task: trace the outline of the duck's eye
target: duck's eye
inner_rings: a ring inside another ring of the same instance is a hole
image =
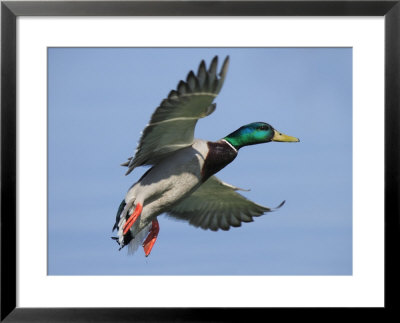
[[[270,128],[268,126],[264,125],[263,125],[258,129],[263,130],[267,130]]]

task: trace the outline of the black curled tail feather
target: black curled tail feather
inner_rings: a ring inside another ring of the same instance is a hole
[[[120,205],[117,212],[116,219],[116,223],[115,223],[113,228],[112,231],[115,231],[113,230],[118,229],[119,221],[120,223],[120,218],[121,214],[124,209],[126,205],[125,198],[120,204]]]

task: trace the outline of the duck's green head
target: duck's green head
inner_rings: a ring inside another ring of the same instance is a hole
[[[227,141],[238,150],[239,149],[244,146],[257,144],[264,143],[272,141],[283,142],[297,142],[301,141],[297,138],[283,134],[275,129],[270,125],[266,123],[262,122],[255,122],[243,126],[238,129],[222,139]]]

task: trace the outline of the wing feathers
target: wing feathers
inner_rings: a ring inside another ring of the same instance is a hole
[[[229,56],[227,56],[224,61],[223,65],[221,69],[220,76],[220,81],[217,87],[216,91],[218,94],[221,89],[224,82],[225,78],[226,77],[229,65]]]
[[[167,214],[178,219],[189,221],[191,225],[205,229],[209,229],[215,231],[219,229],[227,230],[231,227],[240,227],[242,222],[252,222],[254,217],[260,216],[266,212],[273,211],[273,209],[259,205],[247,199],[235,191],[242,189],[232,185],[224,183],[214,176],[212,176],[197,190],[170,210]],[[282,206],[284,201],[278,207]]]
[[[198,68],[197,75],[192,71],[189,72],[185,81],[180,81],[177,86],[177,89],[170,91],[167,97],[154,112],[148,125],[144,129],[134,156],[128,163],[123,163],[124,166],[128,166],[127,175],[136,167],[144,165],[152,165],[165,158],[175,150],[192,144],[194,137],[194,129],[198,119],[202,118],[210,114],[214,111],[216,106],[212,102],[218,94],[222,87],[228,67],[229,57],[226,58],[218,76],[217,75],[218,56],[213,58],[208,71],[204,59],[200,64]]]
[[[205,80],[207,72],[206,70],[206,66],[204,60],[202,60],[200,64],[198,69],[197,78],[199,82],[199,86],[200,88],[203,87]]]
[[[180,81],[178,85],[178,92],[180,95],[185,94],[188,92],[188,88],[186,83],[184,81]]]
[[[195,90],[196,86],[196,78],[193,72],[194,71],[190,71],[187,77],[187,79],[186,81],[190,90],[190,94],[191,93]]]
[[[210,83],[212,83],[216,77],[216,73],[218,61],[218,57],[216,56],[215,56],[212,61],[209,70],[209,77]]]

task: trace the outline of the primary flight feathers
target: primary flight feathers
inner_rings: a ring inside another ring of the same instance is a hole
[[[166,99],[164,99],[152,115],[149,123],[144,129],[137,148],[134,158],[130,158],[128,162],[121,165],[128,166],[127,176],[135,167],[146,165],[153,165],[165,158],[176,150],[189,146],[193,143],[195,127],[198,119],[205,117],[212,113],[216,107],[212,102],[221,90],[228,69],[229,61],[229,57],[226,57],[219,73],[217,73],[218,57],[216,56],[212,61],[208,70],[203,59],[200,65],[196,76],[192,70],[187,76],[186,81],[180,81],[176,90],[172,90]]]

